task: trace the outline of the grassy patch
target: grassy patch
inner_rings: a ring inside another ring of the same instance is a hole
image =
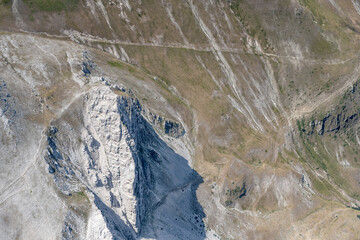
[[[231,200],[226,200],[225,203],[225,204],[228,208],[231,204],[232,206],[233,201]]]
[[[341,169],[338,163],[335,159],[331,158],[331,154],[327,152],[324,146],[325,142],[324,136],[320,136],[316,134],[310,135],[304,134],[308,131],[304,130],[309,125],[309,121],[304,121],[304,119],[301,121],[297,121],[299,132],[303,147],[304,147],[303,156],[299,155],[308,163],[311,162],[315,165],[317,169],[323,169],[327,174],[327,176],[331,178],[337,186],[346,191],[350,191],[350,186],[344,177],[341,173]],[[340,198],[342,198],[341,194],[327,181],[324,179],[320,180],[314,176],[310,177],[313,185],[316,190],[320,193],[326,196],[332,195],[336,195]]]
[[[0,0],[0,4],[8,6],[10,6],[12,2],[12,0]]]
[[[113,67],[123,68],[126,66],[122,63],[117,61],[108,61],[108,64]]]
[[[323,38],[320,38],[316,39],[312,42],[311,47],[312,52],[316,53],[317,54],[324,54],[333,52],[333,49],[331,44]]]
[[[346,30],[350,27],[351,29],[351,23],[344,22],[347,21],[340,18],[341,17],[320,1],[314,0],[299,0],[299,2],[311,12],[315,21],[317,22],[320,27],[333,33],[337,35],[338,40],[343,43],[349,43],[349,35]],[[321,43],[316,43],[319,44],[321,45]]]
[[[131,73],[135,73],[136,71],[134,67],[130,66],[128,66],[128,71]]]
[[[313,143],[311,143],[305,140],[303,143],[305,148],[309,154],[312,159],[315,160],[316,164],[322,169],[327,172],[328,172],[328,168],[326,163],[323,161],[326,160],[326,162],[330,162],[330,158],[329,160],[328,157],[324,155],[323,156],[317,153],[314,148],[313,145]]]
[[[245,28],[246,32],[252,37],[258,39],[262,45],[266,48],[269,46],[269,43],[266,32],[263,28],[260,21],[252,11],[251,13],[251,8],[245,1],[241,0],[236,0],[231,2],[230,7],[234,13],[235,15],[240,21]]]
[[[79,191],[81,192],[76,192],[75,194],[81,197],[86,197],[87,199],[86,193],[85,195],[84,191]]]
[[[327,197],[331,196],[331,193],[333,189],[332,186],[328,183],[319,179],[312,175],[310,175],[310,178],[312,185],[316,191],[323,195],[323,196],[327,196]]]
[[[303,0],[299,2],[303,4],[302,5],[309,9],[316,19],[319,24],[321,25],[325,23],[326,22],[325,13],[324,15],[324,10],[319,6],[317,2],[313,0]]]
[[[127,71],[140,80],[144,80],[144,73],[141,69],[137,69],[136,67],[126,64],[122,63],[119,61],[108,61],[108,63],[110,66],[122,69],[127,69]]]
[[[51,12],[70,11],[74,10],[77,5],[78,5],[79,1],[80,0],[23,0],[23,2],[27,5],[33,10]],[[5,1],[10,1],[8,0],[2,0]]]

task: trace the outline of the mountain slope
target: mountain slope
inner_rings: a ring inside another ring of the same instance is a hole
[[[359,1],[316,0],[258,1],[120,1],[82,0],[62,1],[14,0],[1,2],[0,13],[1,41],[1,104],[3,165],[1,187],[3,232],[10,238],[24,233],[11,227],[15,221],[31,229],[35,226],[58,226],[52,233],[23,230],[41,238],[87,238],[101,236],[105,238],[208,239],[354,239],[358,235],[359,179],[357,128],[357,82],[359,78]],[[28,213],[21,200],[30,197],[34,188],[38,190],[31,201],[42,203]],[[52,221],[28,223],[37,214]],[[49,206],[51,202],[39,200],[43,194],[58,206]],[[40,208],[53,212],[61,209],[55,217],[45,213]],[[11,199],[17,199],[18,203],[7,205]]]

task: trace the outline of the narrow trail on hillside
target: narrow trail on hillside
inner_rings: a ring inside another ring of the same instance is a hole
[[[76,42],[80,40],[83,42],[94,43],[92,44],[100,43],[104,43],[112,45],[116,44],[126,46],[138,46],[149,47],[168,48],[177,49],[192,50],[198,52],[214,52],[211,46],[206,47],[194,46],[190,44],[170,43],[166,44],[144,43],[128,42],[130,41],[111,40],[82,33],[75,31],[68,32],[64,35],[57,35],[51,34],[44,32],[37,32],[22,30],[11,28],[0,28],[0,31],[7,31],[20,33],[33,35],[38,36],[42,36]],[[314,64],[316,63],[330,65],[335,65],[344,64],[354,59],[356,59],[358,54],[354,54],[354,57],[350,57],[345,59],[325,59],[299,58],[295,56],[287,55],[281,55],[270,53],[260,52],[262,53],[255,53],[246,49],[226,48],[219,46],[218,51],[223,53],[246,54],[256,55],[265,57],[281,59],[286,59],[295,60],[301,62]]]
[[[26,168],[21,175],[15,178],[6,188],[2,189],[0,193],[0,197],[2,197],[9,189],[20,181],[29,171],[29,170],[35,166],[37,162],[40,157],[39,155],[44,148],[44,144],[46,140],[46,135],[45,133],[47,129],[47,127],[44,123],[44,127],[42,130],[40,134],[40,138],[38,142],[38,146],[31,162]],[[71,101],[62,108],[61,108],[57,114],[52,120],[60,118],[65,111],[67,109],[81,96],[87,92],[81,92],[77,94],[76,94]]]
[[[343,86],[339,88],[335,91],[329,94],[320,96],[309,103],[307,103],[301,107],[302,108],[296,110],[292,113],[290,118],[292,119],[296,119],[303,116],[304,115],[314,111],[316,109],[321,106],[325,104],[331,104],[333,100],[338,97],[342,94],[348,89],[357,81],[360,76],[360,63],[355,69],[353,73],[349,78],[343,85]]]

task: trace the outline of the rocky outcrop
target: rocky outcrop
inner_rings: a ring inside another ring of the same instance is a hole
[[[15,103],[15,99],[13,98],[8,90],[6,82],[4,81],[0,78],[0,119],[2,120],[4,127],[8,131],[10,131],[10,128],[14,127],[16,114]]]
[[[85,77],[87,77],[91,74],[92,70],[96,67],[96,64],[94,62],[89,56],[87,51],[86,50],[83,54],[84,61],[82,63],[82,71]]]
[[[65,123],[57,120],[48,131],[48,145],[45,159],[49,166],[49,172],[53,175],[59,190],[65,194],[73,194],[83,187],[87,189],[87,194],[93,201],[106,223],[106,229],[117,239],[135,239],[139,237],[162,239],[205,239],[204,223],[200,220],[204,217],[202,209],[197,201],[195,192],[202,179],[196,172],[189,167],[187,160],[177,154],[161,139],[142,115],[142,107],[137,99],[127,92],[118,92],[105,85],[92,89],[84,98],[84,110],[80,116],[82,124],[78,126],[69,125],[70,119]],[[180,126],[170,122],[169,132],[173,132]],[[100,226],[89,225],[86,232],[94,232],[92,228]],[[90,239],[96,236],[87,234]],[[73,130],[69,135],[69,127]]]
[[[147,116],[151,123],[163,131],[166,135],[176,138],[182,137],[185,133],[185,130],[181,123],[179,123],[179,122],[167,119],[150,111],[149,110]]]
[[[352,87],[352,88],[345,93],[337,106],[333,109],[322,116],[316,115],[313,116],[308,125],[304,121],[303,123],[305,126],[300,127],[301,131],[309,135],[317,134],[321,136],[328,133],[332,133],[337,134],[337,133],[346,131],[354,126],[358,123],[359,117],[359,109],[360,109],[358,104],[360,100],[360,95],[359,82],[356,82]]]
[[[358,113],[352,113],[348,114],[346,111],[342,112],[342,111],[338,113],[334,112],[335,113],[330,113],[318,121],[314,120],[310,123],[310,127],[311,127],[309,134],[312,134],[316,132],[317,134],[321,135],[332,132],[337,133],[342,129],[346,129],[349,128],[358,122]]]
[[[74,169],[71,159],[64,153],[61,153],[57,145],[56,133],[59,131],[56,127],[51,127],[47,133],[47,144],[48,144],[46,153],[44,158],[48,165],[48,169],[49,173],[54,175],[54,179],[57,186],[60,191],[64,194],[69,195],[73,192],[77,192],[80,191],[79,186],[79,182],[75,175],[74,171],[71,169]]]

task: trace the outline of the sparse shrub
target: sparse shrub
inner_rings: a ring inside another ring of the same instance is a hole
[[[226,206],[230,206],[233,202],[232,200],[226,200],[225,203]]]

